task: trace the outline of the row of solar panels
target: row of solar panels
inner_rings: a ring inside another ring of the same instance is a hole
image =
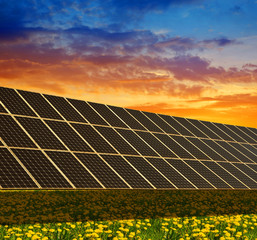
[[[131,156],[105,155],[49,151],[45,151],[25,149],[12,149],[12,153],[6,148],[0,148],[0,182],[2,188],[147,188],[170,189],[215,189],[257,189],[257,164],[251,164],[205,161],[191,160],[165,159],[150,157],[146,158]]]
[[[138,111],[82,101],[6,88],[0,88],[0,188],[122,188],[256,188],[257,158],[257,129],[219,124]]]
[[[139,111],[89,102],[71,99],[67,99],[55,96],[0,87],[0,100],[11,114],[52,119],[84,123],[88,123],[106,126],[120,127],[121,128],[139,130],[187,136],[195,136],[201,138],[209,138],[213,139],[246,143],[257,144],[257,129],[209,122],[169,116],[165,115]],[[0,113],[7,113],[6,109],[0,104]]]
[[[4,114],[0,115],[0,135],[5,144],[9,147],[28,148],[50,150],[48,149],[84,152],[91,152],[130,155],[136,155],[160,157],[209,160],[234,162],[257,163],[257,145],[246,144],[242,144],[235,142],[229,142],[217,140],[205,139],[201,139],[194,137],[188,137],[140,131],[133,131],[126,129],[114,128],[103,126],[96,126],[79,123],[71,123],[59,121],[47,120],[25,117],[9,116]]]

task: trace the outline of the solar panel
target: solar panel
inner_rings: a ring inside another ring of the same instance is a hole
[[[28,170],[40,185],[43,188],[72,188],[72,187],[64,177],[50,161],[42,152],[38,150],[18,149],[13,149],[13,151],[18,158],[19,158],[22,163]]]
[[[205,133],[205,136],[206,134],[209,138],[214,139],[221,139],[221,138],[207,127],[203,124],[202,125],[201,121],[190,119],[188,119],[188,121],[198,128],[200,130]]]
[[[79,100],[71,99],[67,99],[83,116],[89,122],[93,124],[103,125],[107,125],[108,127],[108,123],[94,110],[93,109],[87,102]]]
[[[86,121],[72,106],[66,99],[59,97],[44,94],[45,97],[56,109],[67,121],[83,122],[87,122]]]
[[[137,134],[146,142],[157,152],[162,156],[165,157],[176,158],[176,155],[167,148],[160,140],[150,133],[146,132],[136,131]]]
[[[128,128],[111,110],[106,106],[102,104],[95,103],[89,102],[89,103],[99,114],[100,115],[112,126],[117,127]]]
[[[76,188],[102,188],[101,184],[97,181],[95,177],[80,163],[72,154],[68,152],[46,151],[47,154],[51,159],[65,175],[72,183]]]
[[[133,188],[153,188],[147,180],[134,168],[129,164],[130,163],[120,156],[108,155],[101,155],[102,158],[117,172],[118,172],[121,177]]]
[[[92,148],[96,151],[100,153],[117,153],[113,147],[95,130],[92,126],[83,124],[72,123],[71,125],[75,128],[80,135],[90,144]]]
[[[199,137],[204,138],[208,138],[208,136],[206,135],[191,123],[185,118],[176,117],[172,117],[176,120],[187,129],[196,136]]]
[[[154,113],[146,112],[142,112],[150,119],[160,128],[165,132],[171,134],[179,134],[178,132],[163,120],[156,114]]]
[[[42,149],[52,149],[67,150],[67,149],[49,129],[44,123],[44,122],[39,119],[30,118],[24,117],[15,117],[18,121],[30,135],[35,141]]]
[[[37,148],[35,144],[33,142],[28,136],[16,122],[11,116],[5,115],[0,115],[0,135],[1,137],[8,146],[16,147],[20,147]]]
[[[37,116],[18,94],[14,89],[0,87],[0,103],[2,100],[2,102],[7,109],[13,114],[23,115],[30,116]]]
[[[59,137],[70,150],[74,151],[78,151],[93,152],[93,151],[87,143],[70,127],[68,123],[55,121],[47,120],[45,121],[47,124],[51,129],[52,129],[55,134]]]
[[[180,172],[182,172],[184,176],[192,182],[196,187],[200,189],[203,188],[214,188],[213,186],[200,175],[190,167],[186,164],[189,164],[187,163],[193,160],[189,160],[184,162],[180,160],[172,159],[166,159],[172,166]]]
[[[111,128],[105,127],[96,126],[95,128],[110,142],[119,153],[123,154],[138,155],[138,153],[122,138],[115,130]]]
[[[0,160],[1,158],[0,165],[0,185],[4,188],[39,188],[36,184],[31,178],[27,172],[19,163],[9,151],[5,148],[0,148]]]
[[[170,149],[179,157],[182,158],[190,159],[194,159],[194,156],[190,154],[190,153],[174,140],[174,136],[170,136],[162,134],[153,134],[161,141]]]
[[[112,106],[108,106],[111,110],[125,122],[130,128],[135,129],[142,130],[146,130],[140,122],[139,122],[128,113],[124,108]]]
[[[180,172],[175,169],[172,165],[168,164],[168,162],[163,160],[164,159],[157,158],[153,158],[148,158],[147,159],[151,164],[168,178],[177,188],[194,189],[195,187],[186,177],[181,174],[184,174]]]
[[[125,158],[147,179],[151,182],[151,184],[155,186],[157,188],[175,188],[175,186],[171,183],[162,175],[152,166],[145,160],[141,157],[136,157],[126,156]]]
[[[160,117],[164,120],[171,126],[174,128],[175,128],[176,131],[182,135],[189,136],[193,136],[193,134],[189,131],[182,125],[172,117],[170,116],[159,114]]]
[[[30,105],[36,112],[40,117],[45,118],[56,119],[63,120],[63,119],[57,112],[47,101],[41,94],[37,93],[30,92],[26,91],[18,90],[18,91],[21,95]]]
[[[128,141],[129,143],[143,155],[146,156],[158,156],[158,154],[153,150],[142,140],[133,132],[129,130],[119,129],[116,130]]]
[[[94,176],[96,176],[99,181],[107,188],[129,188],[129,186],[111,169],[99,156],[95,154],[91,154],[77,153],[76,155],[80,160],[91,172]]]
[[[0,187],[18,189],[28,188],[59,189],[83,188],[88,189],[230,189],[257,189],[257,129],[177,117],[135,110],[79,100],[8,88],[0,87]]]
[[[141,124],[150,131],[157,132],[164,132],[161,129],[145,116],[142,112],[135,110],[130,109],[126,109],[132,116],[138,120]]]

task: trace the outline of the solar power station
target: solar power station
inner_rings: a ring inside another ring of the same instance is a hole
[[[177,117],[134,110],[79,100],[8,88],[0,87],[0,189],[141,189],[257,189],[257,129]]]

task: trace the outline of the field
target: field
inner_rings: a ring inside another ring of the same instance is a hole
[[[9,191],[0,190],[0,239],[15,239],[19,240],[28,239],[40,239],[44,240],[57,239],[79,240],[86,239],[150,239],[154,240],[171,239],[257,239],[257,191],[221,190],[217,191],[179,190],[170,191],[165,190],[71,190],[47,191],[43,190]]]

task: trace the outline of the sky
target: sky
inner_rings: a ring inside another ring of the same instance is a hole
[[[196,119],[253,127],[257,126],[257,1],[251,0],[103,0],[0,0],[0,86],[8,87],[62,96],[146,111]]]

